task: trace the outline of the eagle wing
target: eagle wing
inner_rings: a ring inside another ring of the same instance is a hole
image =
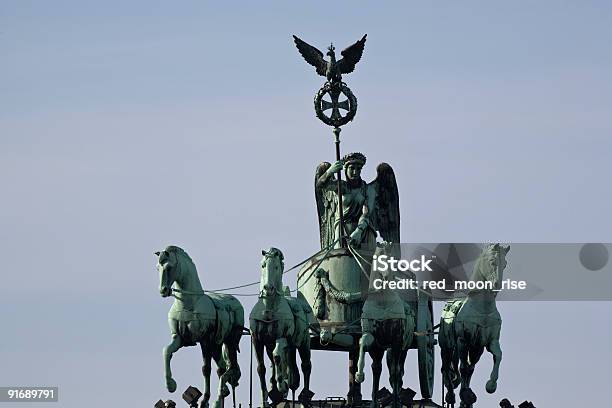
[[[305,42],[299,38],[294,35],[293,36],[294,41],[298,50],[303,57],[308,63],[316,68],[317,74],[324,76],[326,75],[327,65],[328,64],[325,60],[322,52],[313,46]]]
[[[400,243],[400,223],[399,200],[399,194],[396,180],[394,172],[390,165],[386,163],[382,163],[377,166],[377,178],[371,183],[375,190],[375,225],[383,240],[393,243]]]
[[[336,211],[336,202],[333,196],[326,187],[330,183],[336,181],[335,177],[331,177],[323,186],[318,183],[320,177],[328,170],[331,165],[329,162],[323,162],[317,166],[315,177],[315,197],[316,201],[320,233],[320,238],[321,248],[325,249],[333,242],[335,233],[334,226],[334,219]]]
[[[344,57],[337,62],[339,70],[343,74],[352,72],[354,70],[355,66],[362,56],[365,45],[367,34],[365,34],[362,39],[356,42],[345,49],[340,54]]]

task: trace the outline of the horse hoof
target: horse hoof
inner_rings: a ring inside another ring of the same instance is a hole
[[[365,376],[363,372],[357,372],[355,375],[355,382],[359,383],[363,383],[365,379]]]
[[[313,391],[307,389],[303,389],[298,396],[298,401],[303,404],[309,404],[312,400],[313,395],[314,397],[314,392],[311,392]]]
[[[460,391],[460,396],[462,403],[469,407],[470,406],[474,404],[476,402],[477,398],[476,394],[469,388],[467,388]]]
[[[167,390],[171,393],[175,392],[177,388],[177,384],[175,380],[171,378],[167,378],[166,380],[166,384]]]
[[[268,395],[267,393],[264,395],[262,395],[262,403],[261,408],[270,408],[270,405],[268,401]]]
[[[276,406],[277,405],[285,400],[285,395],[284,395],[278,390],[274,389],[269,392],[268,391],[268,396],[272,403],[272,405]]]
[[[486,391],[491,394],[495,392],[497,387],[497,382],[493,380],[489,380],[486,384]]]
[[[353,391],[351,391],[347,396],[347,405],[350,407],[360,407],[362,403],[362,396],[359,392]]]

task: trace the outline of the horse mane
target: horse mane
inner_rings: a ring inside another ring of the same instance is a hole
[[[193,269],[195,271],[196,269],[195,264],[191,258],[185,250],[177,246],[171,245],[165,248],[165,250],[169,252],[175,253],[180,261],[188,267]]]
[[[503,249],[502,245],[495,243],[488,243],[483,249],[481,253],[476,260],[471,278],[472,279],[478,275],[482,278],[488,279],[486,276],[482,275],[483,271],[483,262],[488,262],[491,257],[497,257]]]

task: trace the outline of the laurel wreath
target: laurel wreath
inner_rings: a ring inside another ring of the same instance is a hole
[[[344,82],[336,83],[326,82],[323,86],[317,93],[314,100],[314,104],[316,115],[321,121],[330,126],[339,127],[344,125],[353,120],[356,114],[357,108],[357,99],[348,86]],[[324,96],[332,91],[333,87],[339,87],[340,92],[347,97],[349,104],[349,109],[346,115],[338,118],[333,118],[324,114],[322,107],[322,101]]]

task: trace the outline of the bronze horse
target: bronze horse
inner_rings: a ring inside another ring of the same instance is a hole
[[[489,244],[482,252],[475,264],[471,281],[488,283],[490,288],[469,291],[467,298],[450,301],[445,305],[440,322],[440,329],[438,338],[441,350],[443,382],[447,390],[444,401],[452,407],[455,402],[455,396],[454,389],[460,385],[461,408],[471,408],[478,398],[470,388],[470,381],[476,365],[483,353],[485,348],[493,355],[494,365],[486,386],[486,392],[493,393],[496,389],[502,353],[499,341],[502,320],[496,306],[496,297],[501,285],[504,270],[507,264],[505,257],[510,249],[509,245],[505,247],[498,244]]]
[[[415,303],[405,301],[398,295],[397,291],[386,288],[380,289],[375,289],[372,284],[376,278],[386,281],[395,280],[394,272],[388,270],[383,272],[372,270],[370,274],[370,289],[364,305],[361,318],[362,334],[359,343],[359,356],[357,372],[355,378],[360,383],[364,381],[365,352],[368,351],[372,359],[373,386],[371,407],[376,408],[378,404],[378,397],[379,385],[382,369],[382,359],[385,352],[392,390],[392,407],[401,408],[400,394],[402,390],[405,358],[414,338],[416,310]],[[389,254],[395,249],[392,244],[385,242],[377,245],[375,255]]]
[[[222,407],[224,398],[229,395],[228,382],[234,389],[238,384],[241,374],[237,359],[239,344],[244,328],[244,311],[239,301],[230,295],[213,294],[207,295],[203,291],[194,263],[184,250],[175,246],[169,246],[163,250],[157,252],[160,281],[160,293],[162,297],[174,296],[175,300],[168,314],[172,340],[163,350],[166,384],[168,392],[174,392],[178,386],[172,376],[170,361],[174,353],[182,347],[200,344],[203,358],[204,392],[200,407],[204,408],[208,406],[210,391],[211,359],[214,359],[218,367],[219,383],[218,397],[214,404],[215,408]]]
[[[275,405],[284,400],[287,396],[289,388],[294,394],[300,383],[300,377],[296,361],[296,351],[300,354],[302,372],[304,376],[304,387],[298,398],[303,405],[308,405],[314,394],[310,389],[311,359],[309,322],[315,319],[310,306],[303,300],[291,297],[286,293],[282,283],[282,276],[284,268],[283,255],[279,249],[271,248],[267,251],[262,251],[260,292],[258,301],[251,313],[249,318],[253,346],[255,350],[257,362],[257,371],[260,378],[262,406],[268,407],[268,396]],[[271,391],[266,387],[264,350],[272,362]]]

